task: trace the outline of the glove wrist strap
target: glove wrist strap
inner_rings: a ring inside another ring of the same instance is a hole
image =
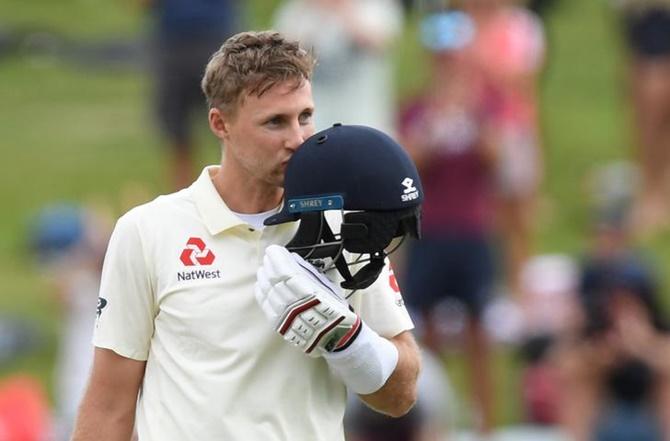
[[[360,333],[346,349],[336,352],[324,353],[324,357],[328,363],[330,368],[345,384],[351,390],[359,394],[369,394],[377,391],[384,385],[397,366],[399,355],[397,348],[393,343],[377,334],[363,322]]]

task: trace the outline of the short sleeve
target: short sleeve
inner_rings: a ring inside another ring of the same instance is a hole
[[[368,326],[383,337],[390,338],[403,332],[415,328],[406,308],[396,278],[387,258],[386,264],[377,280],[371,286],[364,290],[358,291],[351,297],[350,304]]]
[[[110,239],[103,266],[96,321],[93,340],[94,346],[110,349],[122,356],[137,360],[147,360],[153,332],[155,313],[155,292],[136,218],[137,214],[136,209],[123,216],[117,223]]]

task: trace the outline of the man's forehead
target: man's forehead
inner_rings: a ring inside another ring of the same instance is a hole
[[[270,97],[279,97],[285,95],[289,95],[298,92],[307,90],[311,91],[311,83],[305,79],[287,79],[289,80],[280,81],[262,88],[255,92],[247,90],[244,94],[247,98],[254,98],[258,100]]]
[[[306,80],[299,81],[295,80],[288,80],[275,84],[259,95],[247,92],[242,94],[240,107],[258,107],[257,113],[273,113],[296,110],[301,111],[306,107],[313,107],[313,101],[310,81]]]

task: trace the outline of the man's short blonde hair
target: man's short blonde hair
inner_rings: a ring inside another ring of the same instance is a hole
[[[290,41],[276,31],[264,31],[260,32],[243,32],[230,37],[211,58],[207,66],[201,85],[210,108],[218,108],[232,115],[245,96],[252,95],[260,96],[275,85],[287,81],[294,81],[297,89],[305,80],[310,81],[316,60],[311,51],[304,50],[297,41]]]

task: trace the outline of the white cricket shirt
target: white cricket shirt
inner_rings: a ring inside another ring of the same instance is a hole
[[[265,249],[269,244],[286,244],[296,231],[296,223],[267,227],[260,231],[252,228],[232,213],[219,196],[210,178],[219,168],[207,167],[191,187],[135,208],[119,219],[111,239],[104,264],[94,342],[95,346],[110,349],[125,357],[146,361],[146,370],[138,404],[136,423],[140,441],[253,441],[340,441],[344,439],[342,425],[346,397],[343,383],[330,373],[324,359],[307,357],[276,334],[255,299],[253,289]],[[391,272],[387,269],[369,289],[352,295],[351,303],[368,325],[387,338],[413,327]]]

